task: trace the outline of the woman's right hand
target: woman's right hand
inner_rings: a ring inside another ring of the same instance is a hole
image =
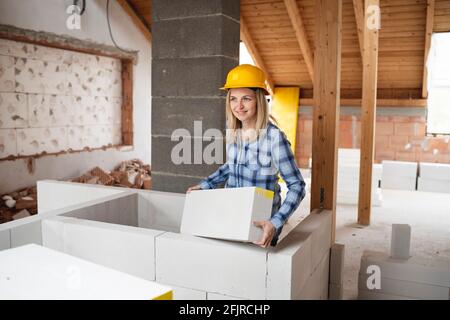
[[[188,188],[187,193],[188,193],[195,190],[202,190],[200,186],[198,185],[194,185],[196,186],[192,186]]]

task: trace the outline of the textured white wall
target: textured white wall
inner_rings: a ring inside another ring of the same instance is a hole
[[[138,50],[138,63],[134,66],[133,81],[133,92],[134,110],[133,114],[134,128],[134,147],[132,151],[104,150],[42,157],[35,160],[35,171],[33,175],[28,173],[26,160],[0,161],[0,194],[24,187],[32,185],[38,180],[45,179],[63,179],[75,177],[96,166],[109,170],[121,161],[137,157],[150,164],[151,154],[151,126],[151,45],[135,26],[129,17],[114,0],[110,0],[110,18],[113,34],[117,43],[124,48]],[[70,30],[65,27],[68,16],[65,9],[74,2],[70,0],[0,0],[0,24],[12,25],[16,27],[65,35],[109,45],[113,45],[109,35],[106,17],[106,0],[87,0],[86,12],[81,16],[81,30]]]

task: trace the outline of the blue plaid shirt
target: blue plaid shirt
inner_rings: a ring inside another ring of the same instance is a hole
[[[276,227],[276,235],[272,244],[276,243],[283,226],[287,220],[298,207],[305,195],[305,183],[303,178],[297,165],[288,140],[283,132],[273,124],[269,122],[266,130],[263,130],[258,139],[250,143],[244,142],[240,139],[233,143],[227,143],[227,162],[211,175],[200,182],[199,186],[203,189],[213,189],[226,181],[225,187],[229,188],[242,187],[250,187],[254,186],[274,191],[274,197],[270,222]],[[288,190],[286,198],[281,206],[280,186],[278,183],[279,177],[279,173],[286,183]]]

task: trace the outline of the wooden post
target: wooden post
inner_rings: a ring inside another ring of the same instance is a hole
[[[364,43],[363,58],[363,74],[362,95],[361,118],[361,141],[360,164],[359,198],[358,207],[358,223],[364,225],[370,225],[372,181],[372,173],[374,154],[374,143],[375,133],[376,111],[377,78],[378,56],[378,36],[380,24],[380,13],[379,0],[365,0],[364,23],[364,30],[363,39]]]
[[[341,42],[342,0],[316,0],[315,9],[315,45],[314,68],[314,90],[313,125],[312,162],[311,211],[319,209],[327,209],[332,211],[332,243],[334,243],[335,235],[336,207],[337,149],[338,145],[339,127],[340,86]]]
[[[431,36],[432,36],[434,20],[435,2],[434,0],[427,0],[427,8],[426,27],[425,38],[424,61],[423,75],[422,88],[422,98],[428,98],[428,83],[427,79],[428,75],[428,69],[427,64],[429,52],[431,44]]]

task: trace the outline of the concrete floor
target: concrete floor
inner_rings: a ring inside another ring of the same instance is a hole
[[[373,207],[371,215],[371,226],[364,227],[357,224],[357,205],[338,205],[337,210],[336,233],[336,242],[345,244],[344,299],[357,299],[357,281],[361,255],[364,250],[373,250],[385,252],[390,252],[391,224],[396,223],[403,223],[411,225],[411,255],[423,257],[450,260],[450,193],[434,193],[415,191],[392,190],[382,189],[382,207]]]
[[[391,226],[396,223],[407,224],[411,225],[411,254],[419,257],[450,260],[450,193],[437,193],[382,189],[382,207],[373,207],[371,215],[371,225],[366,227],[357,224],[357,205],[337,205],[336,242],[345,244],[344,289],[344,299],[357,299],[357,282],[362,252],[366,250],[372,250],[384,252],[390,252]],[[280,240],[294,227],[309,214],[310,200],[309,192],[298,209],[291,218],[280,236]],[[307,186],[311,186],[309,179],[305,179]],[[286,191],[285,185],[281,190]]]

